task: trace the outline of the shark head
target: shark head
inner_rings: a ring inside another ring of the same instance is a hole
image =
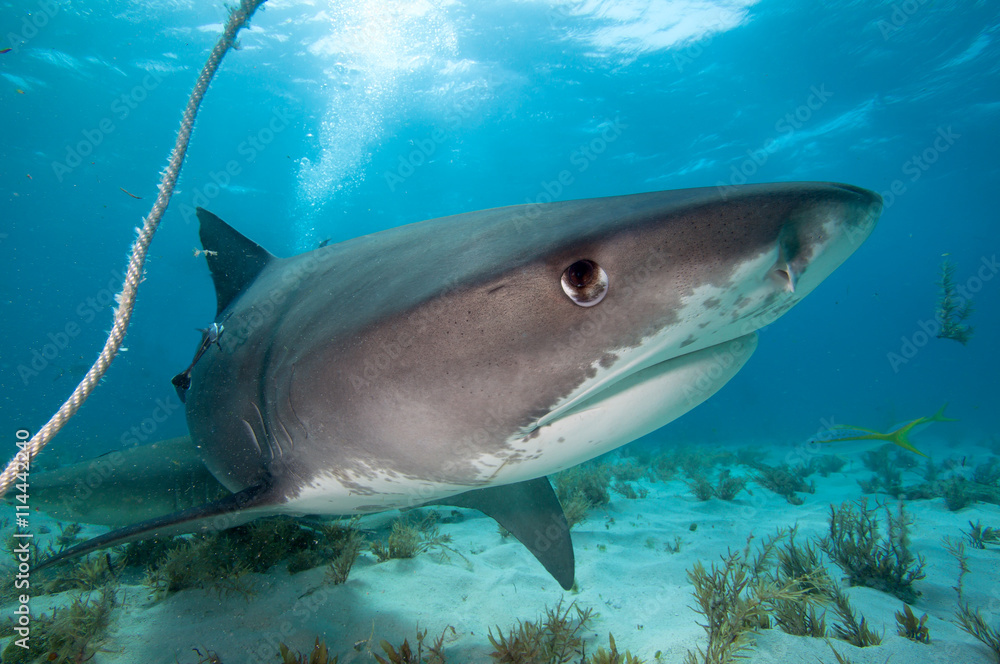
[[[790,183],[663,192],[471,212],[396,228],[288,258],[276,258],[208,211],[199,210],[202,240],[218,298],[216,321],[205,329],[192,365],[173,380],[185,401],[191,438],[204,467],[191,494],[231,493],[219,499],[111,531],[50,558],[45,565],[124,541],[233,526],[269,514],[356,514],[431,503],[477,508],[495,519],[525,545],[565,589],[574,583],[574,557],[568,524],[545,475],[579,463],[638,438],[683,414],[718,390],[742,367],[756,347],[756,330],[775,321],[840,265],[868,237],[881,211],[881,198],[866,190],[840,184]],[[120,485],[168,495],[143,497],[142,504],[161,505],[176,500],[176,476],[157,471]],[[156,450],[131,451],[127,468],[155,467]],[[173,469],[187,444],[165,446]]]
[[[194,368],[187,408],[190,429],[211,471],[232,491],[269,480],[294,512],[355,513],[412,505],[476,488],[520,482],[561,470],[618,447],[671,421],[710,396],[737,372],[756,347],[755,330],[776,320],[828,276],[869,235],[882,208],[878,195],[849,185],[794,183],[675,191],[487,210],[427,221],[344,242],[287,259],[274,258],[209,213],[201,212],[202,233],[219,300],[218,322],[225,331]]]

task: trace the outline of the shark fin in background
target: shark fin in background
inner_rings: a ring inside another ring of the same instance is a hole
[[[41,569],[74,557],[85,555],[94,551],[137,540],[155,537],[166,537],[189,533],[217,531],[241,525],[260,517],[280,513],[270,508],[274,501],[268,490],[270,485],[264,484],[248,488],[216,501],[138,523],[124,528],[116,529],[65,550],[43,561],[37,568]]]

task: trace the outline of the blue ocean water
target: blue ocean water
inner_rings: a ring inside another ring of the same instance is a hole
[[[797,3],[740,1],[309,2],[270,2],[225,61],[205,100],[175,196],[153,243],[126,347],[95,394],[52,446],[52,454],[88,455],[139,441],[181,435],[187,427],[169,379],[189,363],[200,333],[214,316],[214,294],[197,239],[192,207],[202,204],[279,256],[418,220],[501,205],[747,182],[839,180],[883,192],[887,202],[880,226],[863,247],[797,308],[762,332],[757,355],[723,392],[651,438],[691,443],[734,440],[785,443],[805,440],[832,421],[878,429],[934,412],[945,401],[959,422],[927,432],[955,442],[996,437],[1000,358],[994,348],[1000,323],[996,189],[1000,95],[1000,11],[994,2],[865,2]],[[190,88],[227,15],[221,3],[16,1],[0,5],[0,92],[4,99],[0,169],[0,430],[37,429],[71,391],[103,344],[134,229],[148,212]],[[956,263],[956,281],[973,295],[975,334],[967,345],[932,337],[938,274],[944,256]],[[572,182],[556,184],[565,169]]]

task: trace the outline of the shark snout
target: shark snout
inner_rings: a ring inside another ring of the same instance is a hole
[[[854,231],[864,233],[863,237],[857,238],[859,244],[866,238],[873,228],[882,211],[883,205],[883,199],[879,194],[873,191],[852,185],[836,183],[830,186],[840,191],[845,209],[843,222],[846,227]]]
[[[881,213],[883,203],[880,195],[867,189],[845,184],[821,184],[807,196],[778,232],[774,248],[776,259],[768,274],[778,290],[793,294],[797,300],[809,292],[828,276],[862,244],[872,232]]]

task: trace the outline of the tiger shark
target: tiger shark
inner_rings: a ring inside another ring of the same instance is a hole
[[[862,188],[834,183],[783,183],[670,191],[491,209],[424,221],[330,245],[290,258],[277,258],[207,210],[199,209],[200,236],[217,295],[217,312],[189,369],[173,380],[185,404],[194,455],[221,487],[224,497],[110,531],[51,558],[48,564],[129,540],[230,527],[266,515],[354,515],[431,504],[479,508],[513,533],[566,589],[574,582],[573,550],[564,514],[546,476],[608,452],[665,425],[708,398],[738,372],[756,348],[758,329],[775,321],[816,287],[869,236],[882,210],[881,197]]]

